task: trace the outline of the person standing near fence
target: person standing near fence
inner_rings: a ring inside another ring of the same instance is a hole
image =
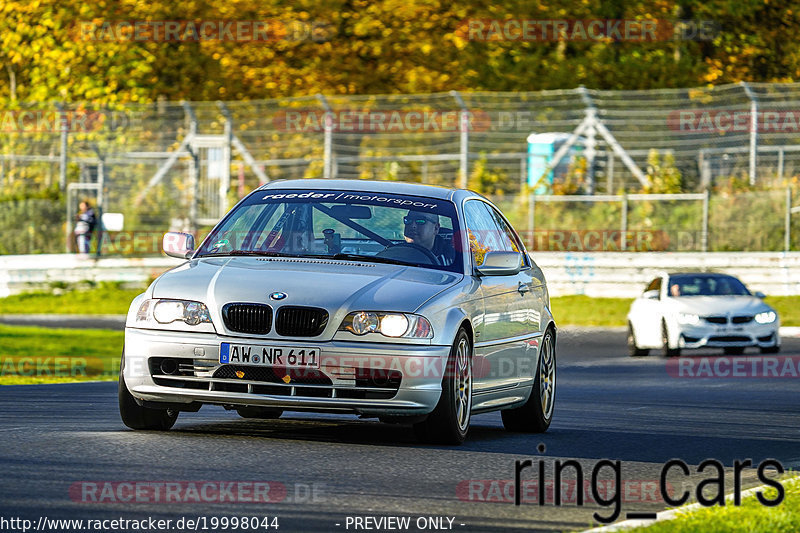
[[[77,242],[78,252],[88,256],[90,248],[91,238],[96,225],[96,216],[94,211],[87,200],[80,201],[76,225],[74,232]]]

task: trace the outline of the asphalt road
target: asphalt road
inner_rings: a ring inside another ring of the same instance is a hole
[[[690,477],[672,469],[667,481],[678,494],[685,488],[693,492],[699,481],[714,476],[713,471],[697,474],[695,465],[710,457],[726,465],[725,493],[734,489],[730,468],[735,460],[776,458],[785,467],[800,467],[800,410],[797,403],[800,379],[696,378],[676,377],[661,357],[626,358],[623,332],[576,330],[563,332],[558,342],[559,369],[556,411],[553,424],[544,436],[505,433],[498,413],[475,416],[468,442],[459,447],[417,445],[409,428],[346,416],[288,413],[278,421],[250,421],[216,407],[204,407],[199,413],[182,413],[174,429],[167,433],[133,432],[122,426],[117,413],[115,383],[0,387],[0,514],[1,518],[52,519],[171,519],[168,531],[178,531],[176,519],[206,517],[197,530],[222,531],[212,520],[224,517],[278,517],[279,531],[389,531],[395,523],[371,521],[392,516],[411,517],[409,531],[441,529],[463,531],[577,530],[593,525],[593,512],[607,517],[613,509],[590,502],[576,506],[570,483],[565,484],[565,502],[557,507],[549,497],[542,507],[525,495],[520,506],[512,504],[515,460],[543,461],[550,481],[555,460],[576,459],[589,480],[593,466],[601,459],[621,460],[622,499],[620,520],[626,513],[659,511],[666,507],[655,489],[664,462],[677,457],[690,465]],[[221,497],[240,499],[241,503],[207,503],[215,495],[198,493],[205,482],[243,482]],[[165,502],[166,485],[143,485],[147,482],[184,482],[171,496],[180,502]],[[800,356],[800,339],[785,339],[782,355]],[[760,484],[751,468],[743,472],[743,489]],[[119,502],[133,496],[132,487],[142,489],[141,502]],[[537,480],[536,467],[523,472],[522,479]],[[596,485],[601,488],[613,476],[606,469]],[[247,503],[255,495],[275,503]],[[438,517],[443,520],[423,523],[416,520]],[[69,529],[43,526],[45,532]],[[106,523],[103,532],[116,524]]]

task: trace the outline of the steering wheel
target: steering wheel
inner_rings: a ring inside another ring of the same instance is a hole
[[[404,242],[400,242],[387,247],[375,256],[390,259],[394,259],[412,262],[424,262],[438,266],[439,262],[435,255],[428,249],[415,243]],[[418,261],[420,257],[426,261]]]

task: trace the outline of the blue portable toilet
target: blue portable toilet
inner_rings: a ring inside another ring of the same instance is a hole
[[[582,143],[584,139],[580,136],[577,143],[573,145],[564,158],[537,183],[558,149],[569,139],[571,133],[555,132],[531,133],[527,138],[528,147],[527,154],[527,166],[528,170],[527,181],[529,186],[535,186],[534,194],[547,194],[551,192],[554,178],[565,175],[573,158],[581,153],[583,149]]]

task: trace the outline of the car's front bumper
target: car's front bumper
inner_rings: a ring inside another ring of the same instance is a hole
[[[320,372],[327,378],[325,384],[309,384],[301,381],[267,382],[247,379],[213,377],[222,366],[219,362],[220,343],[225,342],[264,344],[264,339],[231,338],[212,334],[187,333],[125,328],[124,378],[132,395],[139,401],[175,404],[214,404],[234,407],[245,406],[266,406],[292,410],[348,412],[370,416],[425,415],[434,409],[441,394],[442,371],[450,351],[450,346],[335,341],[323,342],[270,340],[269,343],[289,347],[318,347],[320,352]],[[403,375],[396,389],[360,386],[354,376],[357,369],[389,369]],[[167,375],[152,368],[150,358],[169,358],[178,361],[180,368],[190,369],[178,375]]]
[[[758,347],[765,348],[778,346],[780,342],[778,322],[771,324],[762,324],[752,323],[739,326],[735,325],[718,326],[706,324],[694,325],[678,325],[678,347],[690,349],[707,347],[711,348],[740,347]]]

